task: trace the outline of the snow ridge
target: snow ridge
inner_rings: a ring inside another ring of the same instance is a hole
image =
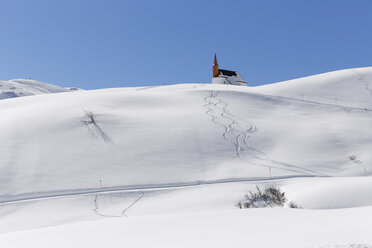
[[[35,95],[44,94],[55,93],[75,91],[79,89],[75,88],[64,88],[54,85],[41,82],[35,80],[27,79],[13,79],[15,80],[4,81],[0,80],[0,100],[3,99],[13,98],[18,97]]]

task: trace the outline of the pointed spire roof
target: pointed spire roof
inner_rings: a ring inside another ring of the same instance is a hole
[[[214,65],[218,65],[217,60],[216,54],[215,52],[214,61]]]

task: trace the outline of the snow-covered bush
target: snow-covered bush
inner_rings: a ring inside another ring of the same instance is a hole
[[[285,196],[285,193],[283,192],[278,188],[274,186],[269,187],[262,189],[261,189],[257,186],[255,192],[250,191],[249,193],[245,195],[245,199],[242,201],[238,202],[237,207],[241,208],[255,208],[276,207],[284,207],[287,200]],[[294,202],[290,202],[288,206],[292,208],[298,208],[297,204]]]
[[[302,208],[295,203],[296,202],[291,201],[288,205],[288,207],[293,208]]]

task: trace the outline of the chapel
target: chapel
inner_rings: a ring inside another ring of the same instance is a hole
[[[219,66],[217,60],[216,54],[215,54],[213,66],[213,71],[212,84],[221,84],[240,85],[245,86],[248,84],[247,83],[238,72],[229,70],[221,69],[219,69]]]

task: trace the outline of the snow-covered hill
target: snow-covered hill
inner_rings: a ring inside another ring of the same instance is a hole
[[[0,80],[0,100],[4,99],[17,97],[44,94],[51,93],[67,92],[77,90],[76,88],[63,88],[58,86],[37,81],[29,79],[13,79],[15,80],[4,81]]]
[[[153,87],[125,88],[70,92],[62,94],[48,94],[0,101],[0,115],[4,117],[0,123],[0,232],[4,233],[39,227],[104,218],[113,218],[137,215],[187,214],[206,211],[241,211],[234,206],[246,193],[257,185],[276,185],[282,187],[290,198],[306,209],[328,209],[354,207],[366,207],[367,212],[371,210],[372,200],[367,196],[372,194],[372,136],[372,68],[360,68],[328,73],[281,83],[256,87],[248,87],[202,84],[189,84]],[[354,218],[360,218],[358,209],[349,211]],[[364,242],[372,242],[368,237]],[[349,240],[356,243],[362,240]]]
[[[370,66],[365,68],[349,69],[321,74],[293,80],[257,87],[259,92],[274,95],[279,95],[285,97],[294,98],[310,102],[319,102],[328,104],[350,106],[348,107],[365,108],[372,108],[372,84],[371,70]]]

